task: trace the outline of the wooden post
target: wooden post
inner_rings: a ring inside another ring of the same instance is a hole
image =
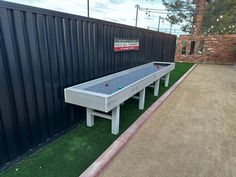
[[[160,80],[159,78],[156,82],[155,80],[154,87],[154,96],[158,96],[159,92],[159,86]]]
[[[169,81],[170,73],[168,73],[165,78],[165,87],[168,87],[169,85]]]
[[[112,128],[111,133],[115,135],[117,135],[119,132],[119,126],[120,112],[120,106],[115,107],[112,111]]]
[[[142,110],[144,109],[145,97],[145,88],[139,92],[139,109]]]
[[[86,108],[86,114],[87,126],[92,127],[94,124],[94,115],[92,113],[92,109],[88,108]]]

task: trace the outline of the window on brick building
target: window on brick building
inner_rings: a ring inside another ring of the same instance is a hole
[[[182,41],[182,54],[186,54],[186,50],[187,42],[186,41]]]
[[[191,41],[189,54],[191,55],[194,54],[195,45],[195,41]]]
[[[204,45],[204,40],[201,40],[198,45],[197,51],[200,55],[203,51]]]

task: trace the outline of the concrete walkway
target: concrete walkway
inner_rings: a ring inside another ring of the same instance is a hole
[[[162,104],[160,108],[153,113],[151,117],[143,126],[139,131],[127,144],[100,176],[105,177],[236,177],[236,67],[220,65],[198,65],[195,69],[167,100]]]

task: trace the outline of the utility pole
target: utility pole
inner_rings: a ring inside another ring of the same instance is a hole
[[[158,25],[158,31],[159,33],[160,24],[161,16],[159,16]]]
[[[158,32],[160,29],[160,23],[161,19],[164,20],[164,18],[160,16],[159,15],[158,26]]]
[[[160,25],[160,21],[161,19],[159,15],[158,26],[158,33],[159,31]]]
[[[136,14],[135,27],[137,27],[138,15],[138,11],[140,6],[139,5],[135,5],[136,9]]]
[[[170,23],[170,35],[172,31],[172,23]]]
[[[89,0],[87,0],[87,17],[89,17]]]

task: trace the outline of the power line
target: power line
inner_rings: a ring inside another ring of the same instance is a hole
[[[139,10],[143,11],[147,11],[151,12],[155,11],[164,12],[168,12],[171,10],[159,9],[148,8],[140,7],[139,5]],[[187,9],[182,8],[182,9],[175,10],[176,12],[179,11],[198,11],[195,9],[191,9],[185,8]],[[203,11],[205,10],[201,10],[199,11]]]
[[[197,9],[197,4],[194,9],[188,8],[183,8],[175,10],[171,10],[159,9],[150,8],[140,7],[140,6],[138,7],[140,11],[144,11],[149,13],[153,13],[168,14],[172,14],[170,13],[174,14],[175,12],[177,13],[181,11],[184,12],[188,11],[191,12],[198,12],[199,15],[203,15],[205,11],[205,9]]]
[[[161,31],[169,31],[171,29],[169,28],[159,28]],[[182,32],[182,30],[181,29],[173,28],[175,29],[172,28],[173,31],[177,31]],[[149,26],[148,27],[149,29],[153,29],[158,30],[158,28]]]

